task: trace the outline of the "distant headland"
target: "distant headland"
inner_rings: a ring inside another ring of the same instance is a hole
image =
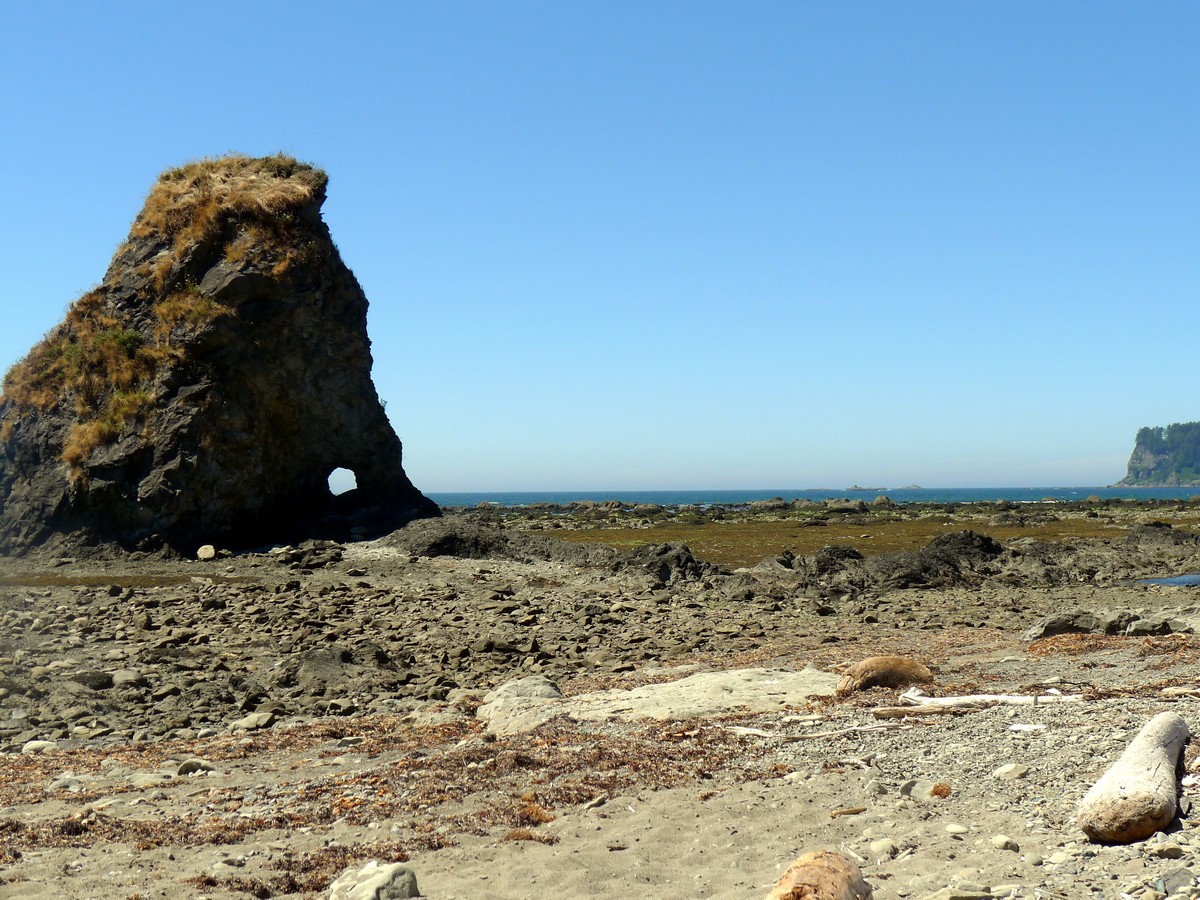
[[[1143,427],[1137,432],[1134,449],[1129,460],[1126,477],[1116,483],[1120,486],[1171,487],[1180,486],[1200,486],[1200,422],[1173,423],[1165,427]]]

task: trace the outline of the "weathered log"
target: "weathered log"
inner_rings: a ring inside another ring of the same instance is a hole
[[[1177,808],[1177,792],[1176,769],[1182,749],[1190,734],[1184,718],[1175,713],[1161,713],[1150,720],[1135,737],[1122,755],[1091,788],[1082,800],[1076,815],[1077,822],[1089,839],[1097,842],[1122,844],[1144,839],[1167,826],[1175,816]]]
[[[926,666],[919,662],[907,658],[894,656],[878,656],[865,659],[851,666],[843,675],[837,688],[839,695],[878,686],[885,687],[903,687],[914,684],[927,683],[932,680],[932,674]]]
[[[821,850],[805,853],[792,864],[776,884],[765,900],[870,900],[873,896],[872,888],[864,881],[858,865],[845,856],[837,852]]]
[[[943,697],[930,697],[918,688],[912,688],[899,695],[898,699],[903,702],[921,705],[932,705],[950,707],[977,707],[981,705],[1030,705],[1034,706],[1059,703],[1084,701],[1083,695],[1044,694],[1040,695],[1012,695],[986,694]]]

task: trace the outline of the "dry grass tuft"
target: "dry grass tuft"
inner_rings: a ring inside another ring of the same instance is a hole
[[[524,801],[517,811],[517,816],[522,825],[534,826],[551,822],[555,820],[556,816],[537,802]]]
[[[324,171],[285,155],[277,155],[260,158],[232,155],[195,161],[164,172],[152,190],[132,229],[135,237],[160,236],[179,248],[213,237],[229,217],[257,220],[277,219],[310,203],[324,191],[328,178]]]
[[[30,410],[48,411],[69,402],[78,420],[71,429],[63,453],[63,460],[74,467],[89,457],[96,447],[118,437],[130,422],[142,421],[152,407],[155,397],[150,384],[163,359],[162,350],[148,345],[140,331],[126,327],[107,307],[101,291],[90,291],[71,307],[64,322],[47,335],[22,361],[10,369],[3,382],[3,398],[10,406],[1,436],[9,440],[21,415]]]
[[[156,321],[151,329],[157,345],[170,346],[177,330],[190,336],[198,333],[218,318],[232,316],[233,310],[202,294],[195,285],[190,284],[181,289],[171,293],[153,305]]]
[[[519,842],[523,841],[536,842],[548,845],[555,845],[558,841],[558,837],[549,833],[533,831],[528,828],[518,828],[510,830],[500,840],[504,842]]]
[[[1029,644],[1028,651],[1031,656],[1042,657],[1052,655],[1071,656],[1120,648],[1127,645],[1133,639],[1126,637],[1095,634],[1070,633],[1035,640]]]

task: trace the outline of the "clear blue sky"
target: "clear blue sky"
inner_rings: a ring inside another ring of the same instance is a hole
[[[1138,426],[1200,419],[1194,351],[1200,304],[1200,6],[1186,2],[830,3],[556,2],[9,4],[0,7],[0,89],[3,93],[0,367],[12,365],[102,273],[160,170],[230,150],[257,155],[282,150],[324,167],[332,176],[324,217],[370,299],[376,384],[403,443],[408,474],[425,491],[772,487],[1091,485],[1120,479]]]

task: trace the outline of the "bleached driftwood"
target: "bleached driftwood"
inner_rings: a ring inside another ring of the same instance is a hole
[[[926,666],[919,662],[907,658],[895,656],[878,656],[865,659],[847,669],[838,684],[837,693],[844,694],[877,686],[884,687],[903,687],[914,684],[927,683],[932,680],[932,674]]]
[[[854,726],[835,730],[796,735],[786,735],[781,738],[782,743],[791,743],[805,740],[840,736],[853,733],[868,732],[902,729],[910,727],[898,722],[887,722],[873,725]]]
[[[878,719],[890,719],[937,715],[949,715],[954,716],[963,715],[989,708],[992,704],[977,704],[958,706],[951,706],[931,704],[923,704],[918,706],[884,707],[879,707],[872,709],[872,715]]]
[[[740,726],[724,726],[725,730],[740,736],[753,737],[760,737],[778,740],[783,743],[790,743],[819,738],[832,737],[861,732],[870,732],[899,729],[906,727],[900,723],[882,723],[869,725],[853,726],[834,730],[804,734],[792,735],[785,735],[760,729]]]
[[[1181,751],[1189,735],[1188,726],[1180,715],[1168,712],[1159,714],[1150,720],[1135,737],[1122,755],[1084,796],[1076,815],[1077,823],[1091,840],[1106,843],[1128,843],[1146,838],[1167,826],[1176,814],[1177,802],[1176,769]]]
[[[840,853],[822,850],[803,854],[791,865],[774,887],[765,900],[871,900],[873,893],[871,887],[864,881],[858,865]]]
[[[1055,693],[1036,695],[1013,695],[985,694],[948,697],[930,697],[918,688],[911,688],[899,695],[898,699],[902,702],[920,705],[928,705],[948,707],[958,707],[1000,705],[1040,705],[1071,702],[1080,702],[1085,698],[1081,695],[1066,695]]]

